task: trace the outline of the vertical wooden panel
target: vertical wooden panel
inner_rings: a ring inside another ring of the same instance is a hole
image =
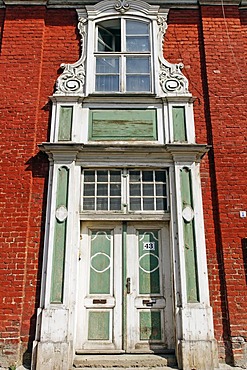
[[[173,131],[174,141],[177,142],[186,142],[187,140],[186,128],[185,111],[185,107],[181,106],[174,106],[172,107],[173,127]]]
[[[90,294],[110,294],[111,288],[111,273],[112,265],[111,261],[112,257],[112,252],[111,248],[112,242],[112,238],[111,231],[107,230],[103,231],[101,230],[99,231],[93,231],[91,237],[91,255],[90,278]]]
[[[63,301],[64,272],[64,267],[66,244],[66,238],[67,220],[59,221],[56,217],[55,221],[54,240],[53,252],[52,273],[51,296],[51,303],[62,303]],[[65,167],[58,168],[57,192],[56,207],[56,211],[62,206],[67,208],[68,198],[69,169]]]
[[[60,109],[59,124],[58,137],[58,141],[70,141],[71,139],[72,124],[73,114],[73,106],[61,106]]]
[[[160,264],[159,255],[159,247],[158,232],[157,230],[151,231],[146,231],[140,230],[139,233],[139,294],[160,294],[160,281],[159,262]]]
[[[184,248],[185,258],[186,275],[187,297],[188,302],[199,302],[198,281],[197,273],[196,252],[195,234],[194,225],[194,220],[192,217],[191,221],[185,220],[183,217]],[[180,170],[181,187],[182,208],[184,211],[185,207],[190,207],[193,211],[192,189],[191,178],[191,174],[190,169],[184,168]]]

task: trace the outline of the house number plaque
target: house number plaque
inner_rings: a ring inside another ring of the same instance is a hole
[[[155,243],[153,242],[144,242],[143,245],[143,250],[155,250]]]

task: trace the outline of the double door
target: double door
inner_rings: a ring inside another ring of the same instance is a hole
[[[76,348],[77,352],[99,353],[118,352],[132,353],[137,352],[143,353],[148,352],[161,352],[168,348],[172,340],[172,328],[171,281],[168,226],[162,223],[104,222],[95,222],[87,223],[83,222],[82,226],[81,235],[77,308],[77,333]]]

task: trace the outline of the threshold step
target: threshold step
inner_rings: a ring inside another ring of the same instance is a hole
[[[164,369],[168,367],[175,369],[177,369],[176,364],[177,366],[176,357],[171,354],[120,354],[107,354],[95,355],[89,354],[87,355],[76,355],[74,359],[74,368],[85,369],[91,368],[100,369],[123,368],[127,369],[136,368],[141,368],[145,369],[149,368],[159,368]]]

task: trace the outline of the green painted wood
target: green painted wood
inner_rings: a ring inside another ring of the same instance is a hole
[[[73,106],[61,106],[60,109],[59,124],[58,137],[58,141],[70,141],[71,139],[72,126],[73,112]]]
[[[159,259],[159,235],[158,230],[148,231],[143,230],[139,230],[139,290],[140,294],[160,294],[160,282]],[[151,248],[155,248],[149,250],[150,243],[153,243]]]
[[[109,335],[110,331],[109,330],[110,316],[110,312],[108,311],[89,311],[88,332],[88,340],[108,340],[110,339]]]
[[[89,138],[91,140],[157,140],[156,113],[156,109],[142,110],[124,110],[90,110]]]
[[[111,282],[111,271],[112,267],[111,260],[112,256],[111,255],[111,240],[112,238],[110,230],[94,230],[91,235],[91,256],[90,279],[90,287],[89,294],[110,294]]]
[[[161,326],[161,314],[160,310],[157,310],[153,311],[142,311],[138,314],[140,314],[140,340],[160,340],[162,339]]]
[[[60,222],[55,217],[54,242],[53,251],[52,272],[51,293],[51,297],[50,299],[51,303],[63,303],[64,274],[64,268],[66,245],[66,238],[67,220]],[[57,190],[56,201],[56,209],[63,205],[67,208],[68,198],[69,174],[69,169],[65,167],[58,168]]]
[[[196,252],[195,234],[194,225],[194,220],[188,222],[183,219],[184,246],[185,260],[186,275],[187,297],[188,302],[192,303],[199,302],[198,279],[197,273]],[[191,174],[190,169],[184,168],[180,170],[181,187],[182,207],[183,210],[186,206],[189,206],[193,209]]]
[[[173,129],[174,141],[177,142],[186,142],[187,140],[186,128],[185,111],[185,107],[179,106],[174,106],[172,107],[173,125]]]

